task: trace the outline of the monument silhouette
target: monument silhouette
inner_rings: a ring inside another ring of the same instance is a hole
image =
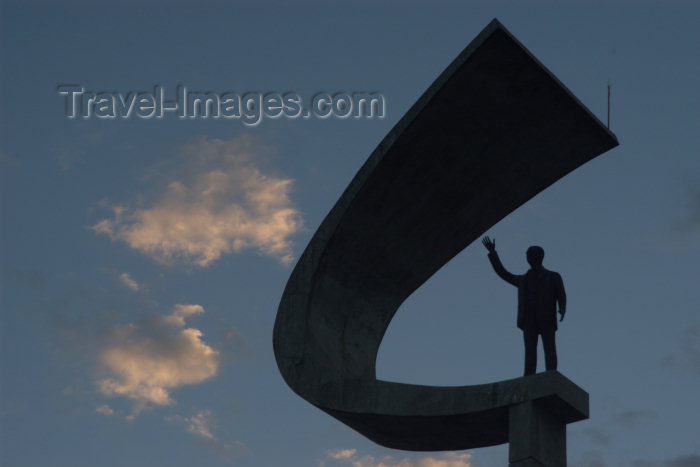
[[[495,19],[447,67],[373,151],[318,228],[292,271],[282,296],[273,330],[273,346],[278,367],[286,383],[301,397],[378,444],[391,448],[418,451],[460,450],[509,443],[509,459],[511,467],[566,466],[566,424],[589,418],[588,394],[556,370],[502,381],[469,386],[447,387],[405,384],[376,379],[375,361],[385,331],[402,302],[452,258],[519,206],[576,168],[617,145],[617,138],[571,94],[535,57]]]
[[[556,316],[558,303],[562,322],[566,311],[566,296],[562,278],[558,273],[543,268],[544,249],[538,246],[530,246],[526,252],[527,262],[532,268],[523,275],[513,274],[507,271],[502,264],[496,251],[495,241],[486,236],[481,241],[488,251],[488,257],[496,273],[505,281],[518,288],[517,327],[523,331],[525,351],[525,363],[524,376],[536,373],[537,347],[538,336],[541,336],[545,355],[546,371],[557,370],[557,360],[555,334],[558,326]]]

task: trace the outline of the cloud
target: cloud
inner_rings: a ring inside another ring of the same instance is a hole
[[[100,413],[107,416],[111,416],[115,415],[115,411],[108,405],[105,404],[100,406],[96,408],[96,412]]]
[[[110,334],[108,341],[99,351],[98,358],[103,370],[108,375],[96,381],[96,385],[101,393],[108,397],[122,396],[134,401],[133,413],[128,418],[133,418],[142,410],[151,406],[164,406],[174,403],[169,392],[182,385],[200,383],[216,375],[219,364],[219,352],[202,341],[202,332],[197,329],[185,327],[185,319],[195,314],[205,313],[201,305],[175,305],[171,314],[116,327]]]
[[[211,432],[211,412],[208,410],[200,410],[195,416],[183,419],[188,424],[187,429],[188,432],[208,439],[216,439]]]
[[[184,425],[187,432],[193,435],[201,442],[204,447],[214,450],[224,457],[229,459],[238,455],[241,451],[245,449],[245,445],[237,441],[230,443],[226,443],[222,441],[216,436],[213,433],[217,427],[214,421],[210,410],[198,410],[196,414],[190,417],[183,417],[179,415],[170,416],[165,418],[166,421],[179,423]]]
[[[583,430],[583,434],[588,437],[597,444],[600,445],[606,446],[611,444],[613,440],[607,431],[601,428],[595,427],[590,427]]]
[[[445,453],[435,456],[430,456],[411,459],[408,458],[396,459],[391,456],[386,456],[380,459],[367,455],[361,457],[357,455],[357,449],[345,449],[341,450],[329,451],[326,455],[327,460],[337,465],[348,465],[354,467],[469,467],[473,465],[470,462],[472,455],[468,453],[459,453],[451,452]]]
[[[679,353],[665,357],[661,361],[661,365],[665,368],[669,370],[688,372],[700,376],[700,324],[695,324],[688,327],[685,331],[681,339],[681,348]]]
[[[357,450],[355,449],[346,449],[344,450],[338,450],[329,452],[328,455],[329,458],[337,460],[348,459],[352,458],[355,454]]]
[[[136,281],[132,279],[128,273],[121,273],[118,277],[119,282],[121,283],[128,288],[134,291],[138,291],[141,287],[139,285]]]
[[[633,428],[639,425],[645,421],[655,419],[657,416],[656,412],[649,410],[630,410],[618,413],[617,413],[612,416],[613,422],[625,428]]]
[[[164,264],[180,261],[204,267],[226,254],[252,249],[277,259],[285,265],[294,259],[290,237],[301,228],[302,223],[299,212],[293,207],[289,195],[294,180],[272,176],[262,172],[253,161],[253,156],[264,150],[247,137],[227,141],[202,139],[182,149],[188,158],[148,207],[138,208],[121,205],[112,206],[113,216],[99,221],[90,228],[96,232],[127,243],[130,247]]]
[[[644,460],[635,460],[632,464],[636,467],[700,467],[700,455],[696,454],[690,454],[677,457],[672,459],[660,461],[658,460],[654,461]]]
[[[595,450],[591,450],[583,453],[582,458],[577,462],[572,462],[570,467],[606,467],[607,465],[603,459],[600,451]]]
[[[203,307],[199,305],[186,305],[178,304],[173,307],[172,313],[162,318],[164,322],[171,325],[183,327],[185,324],[185,319],[186,317],[201,313],[205,313]]]

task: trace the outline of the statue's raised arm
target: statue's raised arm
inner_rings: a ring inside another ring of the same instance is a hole
[[[502,279],[511,284],[518,287],[520,283],[521,276],[513,274],[506,270],[502,264],[495,249],[495,239],[491,240],[488,236],[482,237],[482,243],[489,252],[488,257],[495,271]]]

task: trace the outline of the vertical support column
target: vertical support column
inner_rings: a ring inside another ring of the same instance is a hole
[[[532,400],[527,400],[521,403],[511,405],[509,409],[509,467],[566,467],[566,424],[558,419],[554,414]]]

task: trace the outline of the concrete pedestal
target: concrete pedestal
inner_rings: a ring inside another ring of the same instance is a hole
[[[509,467],[566,467],[566,424],[562,421],[545,405],[539,403],[535,400],[529,400],[510,406],[509,411]]]

